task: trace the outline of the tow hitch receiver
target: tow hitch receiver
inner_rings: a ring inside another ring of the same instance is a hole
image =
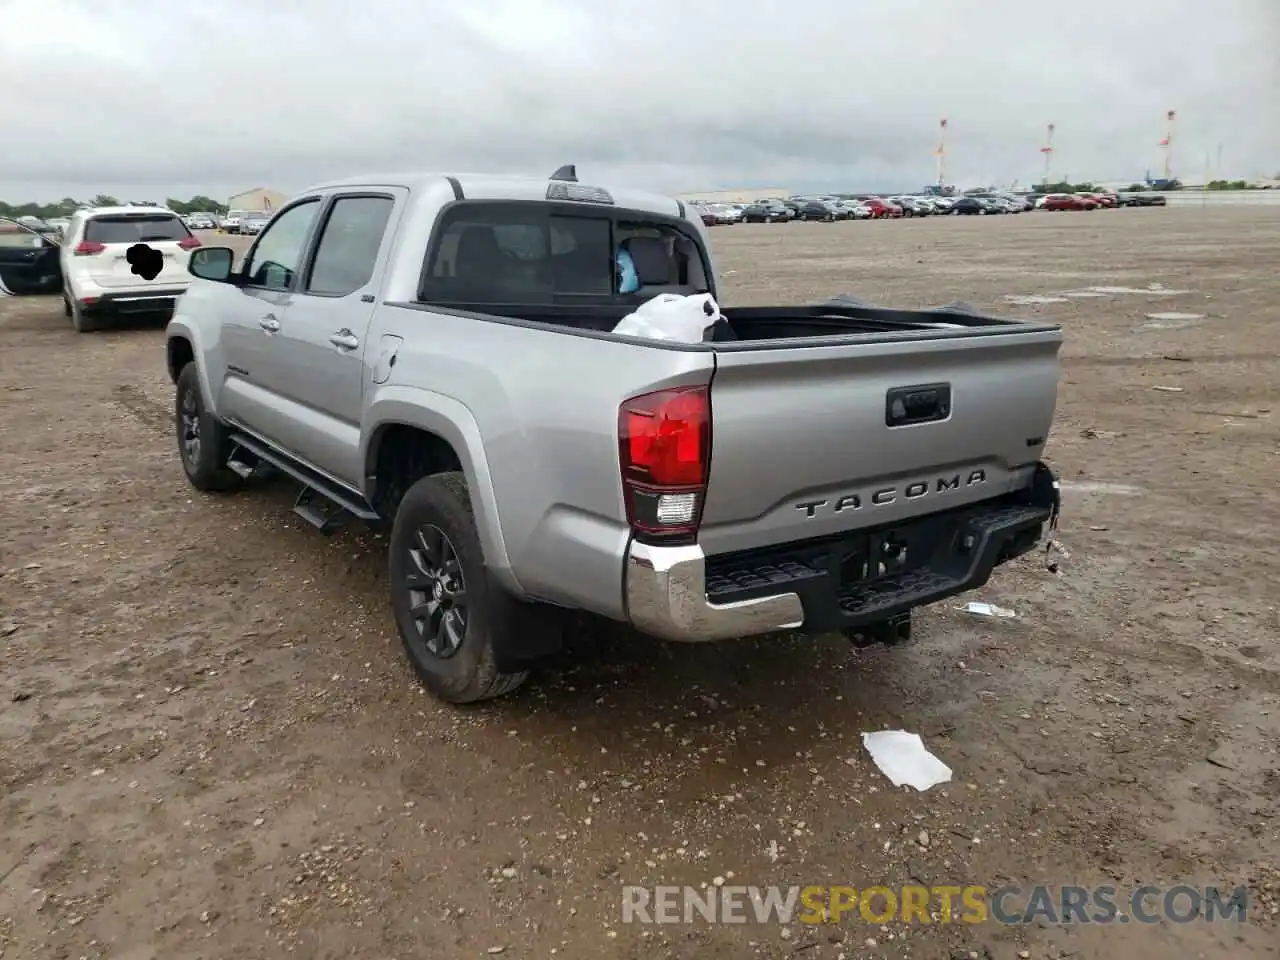
[[[909,611],[882,620],[845,630],[844,633],[854,647],[864,648],[879,644],[890,646],[899,645],[907,642],[911,639],[912,615]]]

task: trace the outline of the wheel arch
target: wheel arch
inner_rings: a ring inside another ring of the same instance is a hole
[[[209,381],[207,364],[202,361],[205,346],[196,329],[179,319],[172,319],[166,329],[166,368],[171,380],[175,385],[182,370],[187,364],[195,364],[203,400],[205,408],[217,417],[217,406],[212,385]]]
[[[511,566],[501,526],[500,513],[490,469],[479,428],[469,409],[454,399],[429,391],[411,387],[397,386],[382,389],[367,411],[361,460],[364,465],[364,495],[375,506],[395,500],[397,485],[436,473],[460,470],[466,479],[478,533],[489,569],[519,596],[523,594]]]

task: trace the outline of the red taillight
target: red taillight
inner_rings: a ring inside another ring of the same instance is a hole
[[[193,236],[191,236],[178,241],[178,246],[184,250],[191,250],[201,246],[200,240]]]
[[[85,241],[81,241],[74,249],[73,254],[77,256],[94,255],[101,253],[106,249],[105,244],[97,242]]]
[[[619,444],[621,472],[628,520],[635,533],[664,537],[693,535],[698,529],[709,470],[711,446],[711,415],[709,391],[705,386],[660,391],[629,399],[619,409]]]

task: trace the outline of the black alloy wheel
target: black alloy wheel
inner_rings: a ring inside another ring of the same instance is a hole
[[[195,384],[188,384],[186,389],[180,393],[180,447],[181,455],[189,473],[193,473],[199,468],[201,448],[201,412],[199,406],[198,389]]]
[[[443,660],[457,653],[466,638],[468,619],[466,585],[460,560],[452,542],[438,526],[427,523],[418,528],[410,542],[402,588],[408,592],[409,608],[418,636],[428,653]]]

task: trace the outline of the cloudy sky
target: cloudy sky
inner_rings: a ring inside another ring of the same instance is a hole
[[[798,189],[908,189],[934,179],[939,120],[948,117],[947,179],[962,185],[1037,181],[1046,124],[1055,122],[1055,172],[1102,180],[1159,175],[1165,111],[1177,110],[1175,173],[1199,180],[1207,154],[1230,178],[1277,174],[1280,163],[1280,0],[612,0],[0,0],[0,199],[15,202],[108,194],[149,199],[205,193],[218,198],[260,184],[289,192],[330,176],[404,169],[549,173],[562,162],[577,162],[580,175],[672,191],[778,185]]]

